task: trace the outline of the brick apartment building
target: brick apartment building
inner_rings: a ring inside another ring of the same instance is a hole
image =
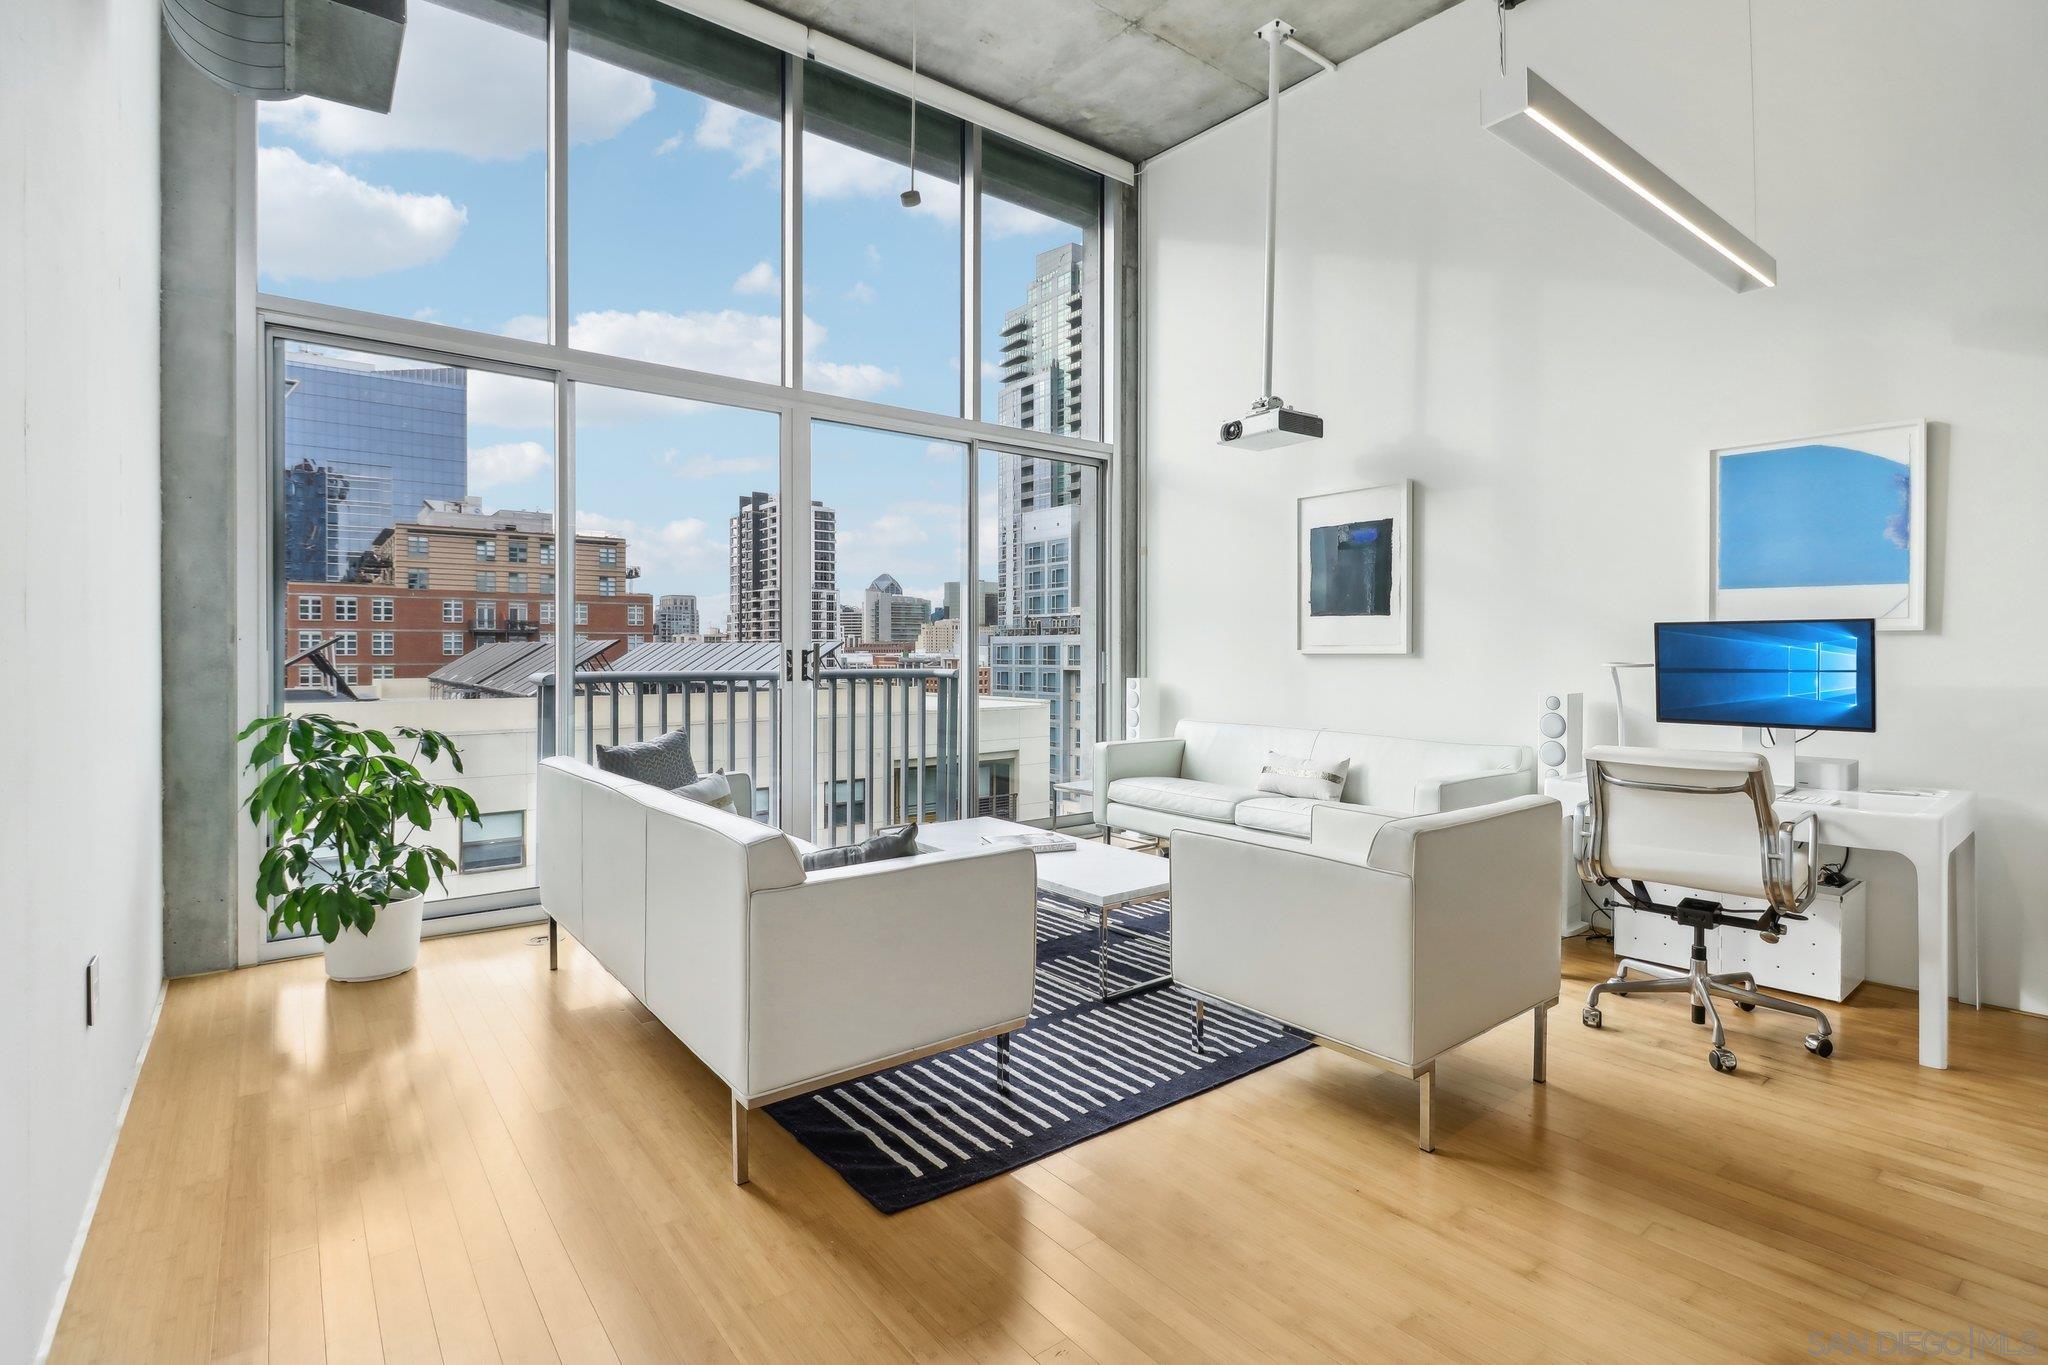
[[[557,553],[551,514],[519,510],[483,511],[477,498],[461,500],[426,500],[417,516],[383,531],[360,560],[353,582],[290,581],[286,584],[283,656],[289,660],[326,639],[335,641],[325,654],[345,682],[371,686],[383,680],[423,678],[478,647],[510,640],[545,640],[554,636]],[[654,637],[652,595],[626,591],[633,577],[623,537],[581,534],[575,538],[576,635],[619,642],[600,657],[608,660]],[[314,665],[299,664],[284,681],[287,688],[326,688]]]

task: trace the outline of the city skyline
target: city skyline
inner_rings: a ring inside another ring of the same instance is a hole
[[[394,112],[376,119],[311,99],[259,111],[259,264],[265,289],[507,335],[543,335],[542,139],[545,73],[538,41],[432,3],[418,3]],[[615,203],[632,234],[571,213],[571,344],[773,382],[780,336],[776,122],[576,52],[570,60],[574,200]],[[919,162],[927,206],[908,212],[897,204],[901,165],[807,133],[805,342],[807,383],[831,391],[948,413],[959,411],[959,329],[943,319],[959,293],[959,206]],[[642,569],[641,591],[695,594],[707,626],[728,612],[726,519],[736,498],[773,482],[780,440],[773,415],[587,387],[578,388],[578,530],[625,535]],[[842,520],[841,594],[886,572],[935,605],[963,571],[957,529],[965,450],[933,457],[917,442],[820,424],[814,431],[814,494],[836,507]],[[552,510],[554,450],[546,384],[472,370],[468,387],[469,493],[501,506]],[[1003,315],[1027,300],[1040,253],[1080,240],[1082,229],[991,196],[984,200],[983,411],[997,412]],[[993,500],[984,497],[984,532],[994,532]],[[380,232],[386,249],[361,249]]]

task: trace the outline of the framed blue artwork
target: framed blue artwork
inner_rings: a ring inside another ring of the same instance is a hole
[[[1912,421],[1711,451],[1709,616],[1727,621],[1874,617],[1880,630],[1908,631],[1925,629],[1926,573],[1926,422]]]
[[[1298,579],[1297,584],[1297,648],[1307,654],[1407,654],[1411,650],[1413,549],[1412,544],[1412,485],[1406,481],[1386,486],[1306,497],[1297,500]]]

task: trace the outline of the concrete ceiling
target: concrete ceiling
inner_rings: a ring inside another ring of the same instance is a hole
[[[1452,0],[919,0],[919,71],[1134,162],[1150,157],[1262,101],[1266,86],[1265,50],[1253,31],[1276,14],[1296,26],[1300,40],[1340,62],[1455,4]],[[766,0],[766,7],[901,64],[910,60],[909,0]],[[1290,52],[1283,57],[1283,83],[1291,84],[1315,71],[1310,61]]]

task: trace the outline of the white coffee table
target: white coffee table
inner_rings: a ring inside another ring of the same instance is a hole
[[[1038,893],[1096,923],[1098,934],[1098,997],[1105,1002],[1160,988],[1173,980],[1169,973],[1110,990],[1108,976],[1111,940],[1116,936],[1143,937],[1139,932],[1112,922],[1111,914],[1116,909],[1167,895],[1170,889],[1170,863],[1164,858],[1110,845],[1075,839],[1072,850],[1036,854]],[[922,825],[918,831],[919,846],[932,851],[958,851],[986,847],[985,836],[1046,832],[990,816]]]

